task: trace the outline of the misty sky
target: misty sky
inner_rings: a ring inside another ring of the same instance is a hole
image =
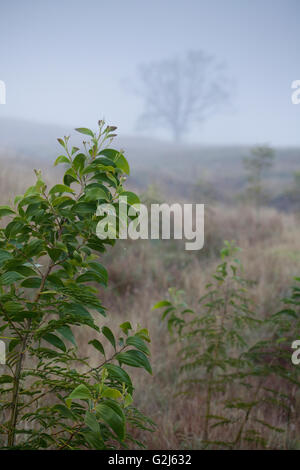
[[[249,143],[268,142],[275,145],[300,145],[300,105],[291,105],[291,82],[300,78],[300,0],[101,0],[53,0],[49,1],[31,0],[0,0],[0,79],[5,81],[7,88],[7,105],[0,105],[0,117],[14,117],[38,122],[62,124],[71,129],[75,126],[95,126],[98,119],[104,117],[111,123],[118,126],[120,134],[137,135],[136,120],[143,104],[122,86],[122,80],[135,77],[138,64],[175,56],[191,49],[201,49],[227,64],[228,73],[235,80],[236,86],[231,108],[201,125],[196,125],[189,137],[191,141],[207,143]]]

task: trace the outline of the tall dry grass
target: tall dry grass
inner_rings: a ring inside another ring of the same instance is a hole
[[[157,432],[147,436],[147,447],[157,449],[201,448],[201,437],[203,426],[203,410],[205,396],[199,394],[192,398],[186,399],[181,396],[176,396],[179,371],[176,345],[170,343],[170,338],[165,325],[161,323],[159,313],[150,311],[154,304],[166,296],[167,289],[173,286],[184,290],[190,306],[195,308],[199,297],[204,294],[205,286],[219,261],[218,254],[224,240],[235,240],[242,250],[239,256],[245,269],[244,276],[255,281],[250,293],[258,308],[258,315],[265,317],[279,310],[281,306],[280,299],[288,294],[294,276],[299,275],[300,261],[300,231],[299,222],[296,215],[279,213],[272,209],[264,208],[258,224],[255,211],[248,207],[241,206],[236,208],[217,207],[206,210],[205,246],[202,251],[191,253],[185,252],[181,243],[174,242],[132,241],[119,242],[112,252],[105,255],[103,262],[108,268],[110,281],[108,289],[100,292],[101,296],[110,313],[110,323],[115,327],[127,317],[134,323],[140,323],[149,329],[152,340],[151,351],[154,377],[145,377],[145,374],[137,370],[135,376],[136,389],[139,405],[157,424]],[[275,448],[300,447],[300,434],[298,424],[289,425],[289,437],[279,437],[273,432],[269,433],[269,445]],[[273,425],[288,429],[283,416],[274,413],[271,420]],[[215,437],[221,441],[224,430],[220,430]],[[296,413],[300,413],[300,398],[298,396]]]
[[[294,275],[299,275],[300,261],[300,234],[299,219],[296,214],[284,214],[268,208],[262,208],[259,221],[254,210],[245,206],[229,207],[225,206],[207,206],[205,213],[205,246],[200,252],[185,252],[183,243],[176,241],[120,241],[101,258],[109,273],[109,288],[99,288],[99,294],[110,315],[103,321],[113,329],[127,318],[134,324],[139,323],[149,329],[152,340],[151,346],[153,377],[146,376],[144,371],[134,370],[137,403],[142,410],[157,423],[157,432],[144,435],[146,447],[155,449],[201,448],[201,435],[203,427],[203,405],[205,397],[200,394],[188,400],[176,395],[179,373],[176,345],[170,343],[170,338],[165,325],[161,323],[159,314],[151,311],[154,304],[165,297],[169,287],[176,287],[184,290],[190,306],[195,308],[198,299],[204,292],[205,286],[218,263],[218,253],[225,239],[234,240],[242,249],[240,257],[245,269],[245,277],[256,281],[251,293],[259,309],[258,314],[264,317],[278,310],[281,298],[288,293]],[[18,159],[16,155],[10,155],[8,160],[1,158],[0,187],[0,203],[4,204],[23,191],[34,181],[33,165]],[[295,422],[283,439],[270,432],[269,445],[275,448],[300,448],[300,430]],[[77,333],[83,354],[95,354],[90,346],[86,346],[90,333],[80,329]],[[287,426],[284,417],[274,414],[272,421],[274,426]],[[56,181],[56,172],[45,167],[47,181]],[[296,416],[300,413],[300,397],[295,398]]]

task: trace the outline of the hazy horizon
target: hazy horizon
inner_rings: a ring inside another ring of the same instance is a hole
[[[138,131],[135,125],[137,117],[142,108],[142,102],[122,85],[125,79],[135,79],[138,65],[181,55],[191,49],[202,49],[227,65],[228,74],[235,84],[229,109],[218,114],[202,124],[196,124],[185,141],[208,145],[239,144],[248,145],[264,142],[277,146],[300,146],[300,107],[291,103],[291,82],[300,78],[298,45],[300,37],[298,23],[300,4],[297,0],[260,0],[244,1],[234,0],[190,1],[185,4],[176,0],[144,2],[132,0],[127,3],[117,0],[111,4],[102,1],[88,0],[83,4],[77,0],[47,3],[30,0],[26,2],[13,0],[2,5],[1,14],[0,48],[1,58],[0,79],[5,81],[7,90],[7,105],[0,105],[0,119],[17,119],[39,124],[63,126],[69,133],[76,126],[95,127],[98,119],[104,117],[111,123],[118,126],[119,135],[168,139],[167,132]]]

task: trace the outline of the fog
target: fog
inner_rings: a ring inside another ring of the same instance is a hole
[[[169,133],[163,129],[138,129],[135,122],[143,107],[143,101],[129,91],[128,83],[135,85],[138,65],[180,56],[189,50],[202,50],[224,63],[232,83],[230,105],[209,119],[195,124],[185,136],[185,141],[206,144],[250,144],[263,141],[275,145],[299,145],[300,107],[291,103],[291,82],[299,78],[299,0],[259,0],[245,1],[236,0],[186,1],[170,0],[149,2],[137,0],[107,2],[91,0],[84,2],[73,0],[42,2],[35,0],[21,1],[1,2],[0,55],[1,59],[0,78],[6,83],[7,95],[6,104],[0,106],[0,124],[6,127],[5,136],[14,131],[14,121],[60,126],[66,133],[76,126],[95,126],[98,119],[103,118],[117,126],[121,135],[170,139]],[[2,146],[7,144],[3,136]]]

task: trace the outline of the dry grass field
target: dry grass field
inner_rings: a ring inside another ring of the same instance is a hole
[[[155,244],[149,241],[119,243],[112,253],[105,256],[110,278],[110,287],[100,294],[110,313],[110,321],[116,326],[125,318],[130,318],[133,323],[140,323],[149,329],[152,340],[151,351],[152,355],[153,377],[147,377],[138,371],[136,375],[136,389],[141,409],[156,422],[158,431],[148,435],[147,447],[155,449],[201,448],[201,435],[203,424],[203,408],[205,396],[200,393],[192,399],[176,395],[179,376],[178,369],[177,345],[172,344],[165,324],[160,321],[161,314],[157,311],[151,311],[154,304],[167,296],[167,291],[170,286],[183,289],[189,306],[195,307],[218,262],[217,255],[223,240],[235,240],[242,249],[240,257],[245,269],[245,276],[256,282],[251,290],[251,296],[259,308],[258,315],[262,318],[278,311],[281,307],[280,299],[288,294],[293,278],[299,273],[300,259],[300,229],[297,215],[285,215],[266,208],[263,212],[262,221],[258,230],[255,226],[255,215],[252,210],[242,207],[232,208],[218,207],[207,211],[206,218],[205,248],[196,255],[184,252],[183,247],[171,242],[162,241]],[[278,448],[300,446],[300,431],[295,425],[287,441],[271,432],[269,436],[269,446]],[[272,421],[274,426],[287,425],[281,421],[281,416],[274,414]],[[296,412],[300,413],[300,401]]]
[[[256,282],[251,289],[251,296],[258,307],[257,313],[262,319],[280,309],[280,299],[288,294],[294,276],[299,275],[300,261],[300,220],[298,211],[287,213],[268,207],[262,208],[258,224],[255,212],[250,206],[240,203],[223,204],[219,202],[205,206],[205,246],[200,252],[186,252],[181,241],[120,241],[103,256],[102,263],[107,267],[109,275],[109,288],[99,288],[99,295],[108,311],[107,324],[116,327],[127,318],[134,324],[139,323],[148,328],[150,333],[153,376],[146,376],[145,372],[137,369],[134,373],[137,401],[142,411],[156,422],[157,432],[144,434],[145,446],[151,449],[201,449],[204,395],[200,392],[190,399],[176,395],[179,377],[178,368],[177,344],[172,344],[166,326],[160,319],[161,313],[151,309],[156,302],[166,297],[169,287],[175,287],[183,290],[188,303],[191,307],[197,307],[197,300],[204,292],[204,288],[218,263],[218,253],[225,240],[234,240],[241,249],[240,258],[243,264],[245,277]],[[37,167],[36,161],[31,161],[11,153],[1,157],[0,190],[0,203],[4,204],[12,200],[14,196],[25,190],[34,180],[32,168]],[[299,427],[300,399],[295,399],[294,421],[288,425],[281,415],[274,414],[271,421],[274,426],[283,426],[286,431],[284,436],[268,432],[268,446],[274,448],[300,448],[300,431]],[[92,354],[91,348],[86,346],[89,334],[86,330],[76,331],[84,354]],[[54,182],[59,173],[43,161],[42,167],[48,181]],[[176,195],[176,184],[171,192]],[[173,183],[169,180],[167,188]]]

